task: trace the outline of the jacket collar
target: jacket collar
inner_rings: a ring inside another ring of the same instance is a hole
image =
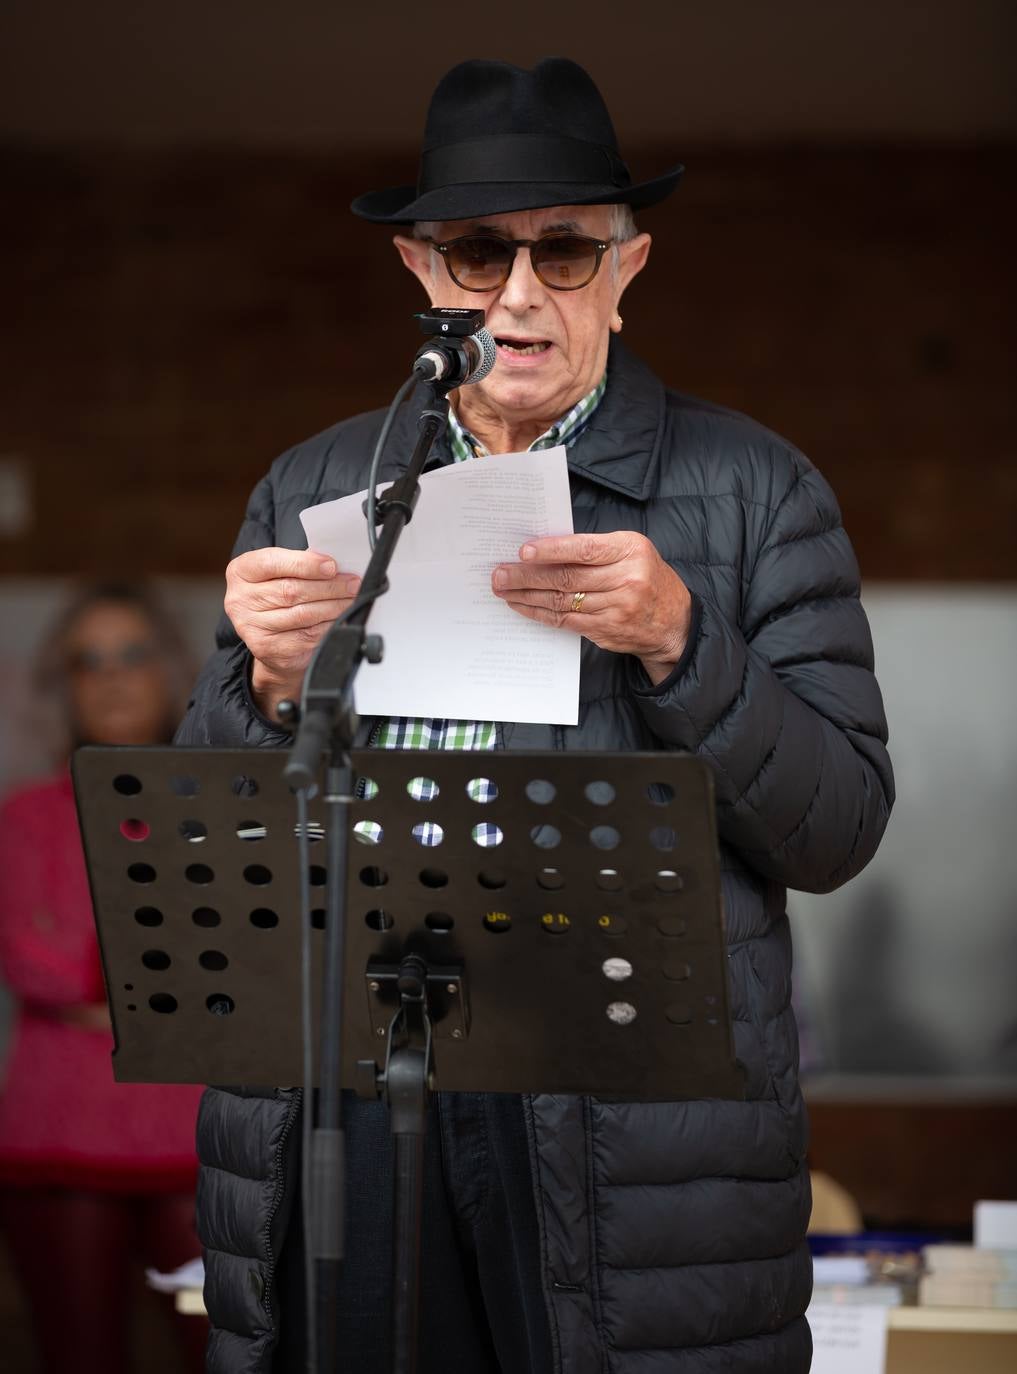
[[[614,337],[610,344],[606,390],[599,406],[568,453],[568,469],[577,476],[636,500],[645,501],[655,487],[663,434],[665,389],[653,372]],[[416,419],[425,403],[426,391],[422,386],[413,391],[393,429],[380,475],[387,481],[403,470],[411,452],[416,434]],[[436,442],[425,471],[452,462],[447,432]]]

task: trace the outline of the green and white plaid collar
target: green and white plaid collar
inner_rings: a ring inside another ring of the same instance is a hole
[[[548,449],[559,444],[568,445],[573,442],[594,413],[604,394],[606,387],[606,372],[597,385],[529,446],[528,451]],[[475,457],[488,456],[486,449],[475,436],[460,423],[451,407],[449,413],[449,440],[453,461],[460,462]]]

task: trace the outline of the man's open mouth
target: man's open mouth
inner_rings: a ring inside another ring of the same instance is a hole
[[[504,348],[518,355],[531,355],[546,351],[551,345],[549,341],[525,341],[496,337],[496,343],[499,348]]]

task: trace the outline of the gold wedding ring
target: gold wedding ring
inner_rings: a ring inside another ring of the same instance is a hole
[[[578,591],[573,597],[569,610],[573,613],[579,612],[581,609],[586,596],[586,591]]]

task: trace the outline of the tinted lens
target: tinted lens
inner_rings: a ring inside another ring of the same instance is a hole
[[[535,272],[544,283],[552,288],[568,290],[586,285],[595,274],[599,262],[597,241],[583,236],[569,234],[557,236],[549,236],[538,241],[531,250],[531,258]]]
[[[484,291],[492,289],[507,280],[511,270],[514,248],[509,244],[494,237],[480,236],[465,237],[448,244],[445,257],[454,280],[466,290]]]

